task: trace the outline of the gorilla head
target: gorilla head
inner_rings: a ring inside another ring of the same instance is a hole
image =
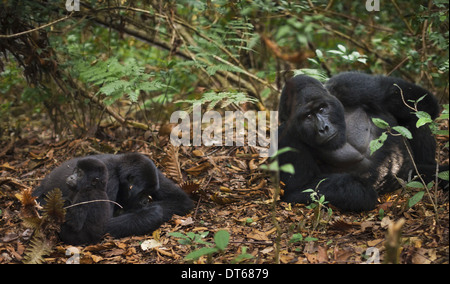
[[[108,178],[108,171],[104,163],[99,160],[92,158],[86,158],[78,161],[77,165],[72,174],[66,179],[66,183],[71,190],[75,191],[79,191],[83,189],[91,188],[106,191],[106,185]]]
[[[287,121],[295,126],[289,128],[296,130],[293,131],[302,142],[314,148],[333,150],[342,146],[346,140],[346,128],[343,105],[336,97],[332,96],[318,80],[304,75],[300,75],[294,77],[287,82],[281,96],[279,113],[281,122]]]

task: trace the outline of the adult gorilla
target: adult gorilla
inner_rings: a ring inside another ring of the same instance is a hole
[[[420,171],[428,181],[432,179],[436,164],[434,160],[436,145],[427,125],[416,129],[417,118],[403,102],[400,90],[395,84],[401,88],[405,102],[415,101],[426,95],[418,104],[418,109],[427,112],[434,118],[438,115],[439,107],[434,96],[423,88],[397,78],[381,76],[375,76],[354,72],[348,72],[332,77],[325,86],[315,79],[304,75],[297,76],[289,80],[283,89],[280,101],[279,116],[281,124],[279,128],[279,148],[290,147],[297,150],[280,155],[280,165],[291,163],[295,169],[295,175],[281,172],[280,176],[285,185],[284,201],[295,203],[311,203],[310,193],[303,193],[307,189],[314,189],[333,205],[344,211],[365,211],[375,209],[378,195],[393,191],[399,188],[396,176],[405,180],[414,168],[401,137],[390,135],[381,149],[370,155],[369,143],[380,136],[383,130],[373,125],[372,118],[381,118],[392,126],[401,125],[408,128],[413,133],[413,139],[409,143]]]

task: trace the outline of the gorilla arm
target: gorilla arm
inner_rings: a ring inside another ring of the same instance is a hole
[[[140,235],[150,233],[160,227],[165,222],[170,220],[173,214],[184,215],[193,208],[193,202],[177,185],[168,179],[160,172],[158,172],[159,178],[159,189],[152,194],[152,202],[141,207],[141,208],[133,210],[116,217],[113,217],[109,220],[106,232],[117,238],[133,235]]]
[[[280,178],[285,184],[283,200],[287,202],[307,204],[311,203],[310,193],[303,193],[304,190],[311,189],[315,190],[320,181],[324,180],[317,189],[318,195],[325,195],[326,200],[340,209],[346,211],[365,211],[374,209],[377,201],[377,194],[373,188],[366,185],[359,176],[348,173],[333,173],[327,174],[323,173],[317,162],[317,158],[311,154],[315,151],[299,141],[299,139],[292,139],[293,133],[283,133],[286,125],[280,125],[280,135],[290,135],[291,139],[281,139],[278,148],[291,147],[297,150],[280,155],[279,160],[279,165],[292,164],[295,170],[295,174],[293,175],[283,172],[280,173]],[[342,151],[337,156],[341,155],[340,159],[347,159],[352,160],[361,156],[355,149],[348,145],[350,152],[346,152],[341,148],[335,153]]]

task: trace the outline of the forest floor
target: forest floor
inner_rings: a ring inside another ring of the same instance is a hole
[[[249,147],[180,147],[177,155],[169,145],[167,136],[155,139],[147,132],[126,133],[129,139],[117,139],[117,131],[110,129],[102,129],[104,139],[95,138],[59,140],[51,139],[49,133],[34,129],[26,129],[21,137],[8,141],[0,142],[0,263],[21,263],[29,246],[32,231],[24,225],[20,217],[21,204],[16,195],[23,190],[36,187],[42,178],[62,162],[72,157],[102,152],[107,153],[136,151],[148,155],[167,176],[177,179],[171,168],[179,166],[184,180],[198,184],[199,188],[187,186],[195,203],[195,208],[187,216],[175,216],[152,234],[118,239],[106,236],[100,244],[77,247],[82,263],[256,263],[275,263],[274,257],[278,254],[280,263],[375,263],[385,261],[389,244],[388,228],[402,218],[404,222],[400,239],[394,245],[399,245],[400,263],[449,263],[449,192],[431,190],[431,196],[436,202],[435,209],[428,194],[410,209],[407,205],[409,199],[418,191],[401,189],[387,196],[383,196],[378,207],[371,212],[359,213],[344,213],[335,208],[319,210],[309,209],[302,205],[292,205],[278,201],[274,211],[272,207],[275,189],[267,174],[260,170],[259,166],[267,161]],[[192,261],[185,258],[188,254],[205,246],[214,246],[214,233],[225,229],[230,235],[229,243],[224,250]],[[66,263],[72,256],[65,253],[70,246],[59,242],[50,255],[45,256],[45,263]],[[442,163],[448,163],[448,153],[442,153]],[[280,225],[279,231],[274,223],[273,214]],[[440,142],[448,141],[448,137],[441,137]],[[174,236],[173,232],[181,233]]]

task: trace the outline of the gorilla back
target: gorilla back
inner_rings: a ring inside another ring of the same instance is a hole
[[[38,197],[38,202],[43,202],[44,195],[55,188],[60,188],[64,198],[68,199],[71,192],[70,186],[66,183],[66,179],[71,175],[78,161],[84,159],[95,159],[103,163],[107,167],[108,177],[106,191],[108,199],[120,204],[123,208],[111,203],[111,211],[105,232],[115,237],[122,237],[150,233],[157,228],[164,222],[170,220],[173,214],[184,215],[192,209],[193,204],[189,197],[178,186],[163,175],[149,158],[139,153],[128,153],[116,155],[107,154],[76,158],[66,161],[50,173],[32,194]]]
[[[413,134],[413,139],[410,143],[417,164],[428,180],[433,180],[433,172],[428,170],[436,167],[433,159],[436,146],[429,129],[415,127],[417,119],[404,104],[399,90],[394,84],[400,86],[405,101],[417,100],[426,94],[419,104],[419,109],[428,112],[434,119],[439,109],[436,100],[430,93],[420,87],[397,78],[374,76],[353,72],[333,76],[325,85],[310,77],[302,75],[294,77],[287,82],[281,95],[279,113],[281,124],[279,128],[279,148],[290,147],[296,150],[280,156],[280,165],[291,163],[295,169],[295,174],[280,173],[281,180],[286,184],[284,200],[288,202],[301,203],[311,203],[310,194],[302,192],[307,189],[315,189],[333,205],[343,210],[356,211],[373,210],[376,204],[378,194],[389,192],[399,188],[396,177],[406,179],[413,166],[401,137],[389,135],[382,148],[371,156],[368,142],[379,137],[382,131],[373,124],[371,119],[375,117],[386,121],[392,126],[401,125],[407,127]],[[426,158],[421,152],[428,153]]]

